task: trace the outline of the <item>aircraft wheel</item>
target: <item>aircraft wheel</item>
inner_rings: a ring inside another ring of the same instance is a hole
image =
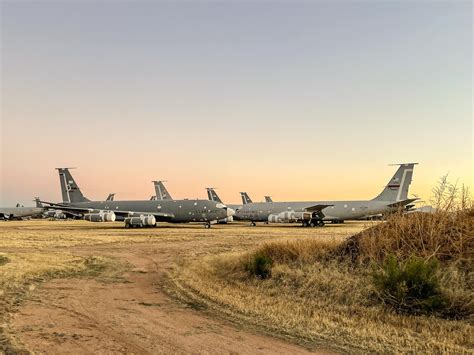
[[[125,223],[125,228],[128,228],[126,229],[130,228],[130,224],[129,223]]]
[[[309,226],[311,227],[315,227],[317,225],[313,222],[310,222]]]
[[[211,228],[211,224],[210,223],[206,223],[204,226],[206,230],[207,229]]]
[[[251,224],[250,224],[253,228],[254,226],[255,228],[256,224],[255,222],[251,222]]]
[[[303,227],[308,227],[308,222],[304,221],[302,224]]]
[[[325,224],[322,220],[318,222],[318,226],[323,227]]]

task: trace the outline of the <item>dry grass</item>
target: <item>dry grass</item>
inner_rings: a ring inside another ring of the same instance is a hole
[[[398,314],[384,307],[375,296],[371,280],[372,268],[381,262],[386,254],[394,254],[403,259],[413,254],[428,258],[438,257],[442,262],[443,272],[441,280],[444,291],[449,293],[450,299],[461,303],[468,308],[472,307],[473,292],[472,263],[473,240],[472,212],[462,214],[450,214],[399,216],[360,233],[347,241],[311,239],[267,243],[252,252],[242,253],[231,253],[206,258],[175,270],[173,276],[182,296],[189,301],[206,306],[243,323],[252,323],[269,331],[311,345],[332,343],[335,349],[352,351],[447,353],[469,353],[474,347],[472,336],[474,328],[470,319],[451,320],[434,317]],[[248,276],[245,266],[257,254],[267,255],[273,260],[272,275],[267,281]]]
[[[387,222],[366,230],[354,236],[344,243],[339,251],[344,259],[350,256],[353,262],[365,264],[374,262],[380,265],[388,254],[394,255],[400,260],[405,260],[411,256],[416,255],[425,259],[436,258],[444,263],[472,263],[474,259],[474,210],[451,212],[438,212],[433,214],[417,213],[405,215],[392,215]]]

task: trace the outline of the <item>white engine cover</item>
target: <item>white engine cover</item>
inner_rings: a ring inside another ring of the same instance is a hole
[[[273,223],[291,223],[303,221],[307,221],[311,220],[311,213],[307,212],[306,212],[285,211],[278,214],[270,214],[268,218],[268,222]]]

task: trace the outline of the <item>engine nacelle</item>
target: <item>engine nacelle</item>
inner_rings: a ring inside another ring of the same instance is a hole
[[[44,211],[44,216],[48,218],[57,219],[67,219],[67,215],[61,211],[57,210],[49,210],[45,212]]]
[[[89,213],[84,215],[84,220],[86,220],[92,222],[114,222],[116,218],[115,213],[113,212],[102,212],[102,211],[98,213]]]
[[[218,224],[226,224],[232,222],[233,222],[233,216],[229,216],[231,217],[227,217],[223,219],[218,220],[217,223]]]
[[[129,217],[125,218],[124,222],[126,227],[141,227],[152,226],[156,226],[156,218],[152,215],[142,215],[138,217]]]
[[[268,217],[268,222],[273,223],[292,223],[304,221],[310,221],[313,215],[309,212],[305,212],[285,211],[287,212],[282,212],[278,214],[270,214]]]

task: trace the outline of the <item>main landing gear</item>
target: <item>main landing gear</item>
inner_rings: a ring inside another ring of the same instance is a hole
[[[250,226],[255,227],[256,225],[256,223],[252,221],[250,224]]]
[[[313,219],[309,221],[303,221],[302,224],[303,227],[322,227],[326,224],[320,219]]]
[[[204,228],[207,229],[211,228],[211,223],[207,222],[209,223],[204,224]]]

